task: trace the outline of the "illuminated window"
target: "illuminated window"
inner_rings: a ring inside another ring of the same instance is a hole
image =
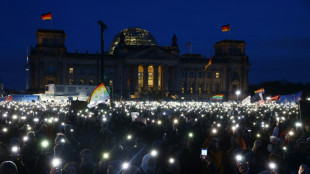
[[[153,66],[148,66],[148,86],[150,90],[153,88],[154,82],[154,70]]]
[[[110,79],[109,84],[110,87],[113,86],[113,81],[111,80]]]
[[[69,68],[69,74],[71,74],[71,76],[74,72],[74,70],[71,66],[71,68]]]
[[[85,80],[81,79],[80,78],[79,85],[84,85],[84,81]]]
[[[72,85],[74,84],[74,80],[73,79],[69,79],[69,84]]]
[[[182,86],[181,93],[184,94],[185,90],[184,86],[183,88]]]
[[[190,87],[190,92],[192,95],[193,91],[193,87]]]
[[[89,84],[92,85],[94,84],[94,80],[89,80]]]
[[[143,88],[143,67],[141,64],[138,68],[138,86],[141,91],[141,88]]]
[[[211,92],[211,83],[209,82],[207,82],[207,93],[210,94]]]
[[[199,94],[203,93],[202,92],[202,88],[200,86],[199,88]]]
[[[220,77],[220,73],[218,72],[216,72],[216,78],[219,78]]]
[[[160,65],[158,68],[158,90],[161,91],[161,87],[162,73],[162,68]]]

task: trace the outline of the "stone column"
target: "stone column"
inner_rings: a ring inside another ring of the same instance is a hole
[[[154,72],[154,76],[153,81],[154,79],[153,83],[153,87],[155,92],[156,91],[157,93],[158,89],[158,67],[160,66],[156,65],[153,65]]]
[[[175,67],[175,72],[174,70],[175,74],[174,79],[175,77],[174,81],[175,79],[175,84],[174,91],[175,93],[179,93],[181,90],[180,85],[181,87],[181,83],[182,77],[181,78],[180,68],[179,67]]]
[[[133,75],[133,79],[131,79],[131,83],[133,83],[134,91],[134,92],[138,92],[139,91],[138,87],[139,89],[138,82],[138,69],[139,65],[133,65],[134,72],[133,70],[134,74]]]
[[[168,67],[167,66],[163,66],[162,69],[163,76],[162,81],[162,89],[164,93],[168,91],[168,71],[167,73]]]
[[[144,69],[143,78],[143,91],[148,91],[148,65],[143,65],[143,71]]]
[[[198,85],[197,82],[198,84],[197,79],[197,72],[194,70],[196,69],[193,70],[194,76],[194,89],[193,93],[196,94],[198,93],[198,87],[197,89]]]

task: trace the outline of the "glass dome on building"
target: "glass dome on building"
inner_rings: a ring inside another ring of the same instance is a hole
[[[118,33],[114,38],[110,46],[109,53],[112,54],[113,54],[115,49],[119,43],[120,41],[120,35],[123,31],[124,34],[124,38],[126,46],[127,45],[139,46],[143,45],[150,46],[156,46],[157,44],[157,42],[150,32],[140,28],[127,28]]]

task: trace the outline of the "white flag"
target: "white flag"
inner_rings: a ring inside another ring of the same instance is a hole
[[[250,104],[251,102],[251,96],[249,94],[249,96],[242,100],[242,105]]]

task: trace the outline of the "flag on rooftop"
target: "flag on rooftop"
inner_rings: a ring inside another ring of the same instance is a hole
[[[208,67],[212,64],[212,57],[211,55],[207,65],[205,66],[204,71],[206,71]]]
[[[230,31],[230,24],[229,24],[222,26],[222,32],[225,32]]]
[[[52,20],[52,14],[50,11],[49,13],[43,14],[41,16],[42,20]]]

